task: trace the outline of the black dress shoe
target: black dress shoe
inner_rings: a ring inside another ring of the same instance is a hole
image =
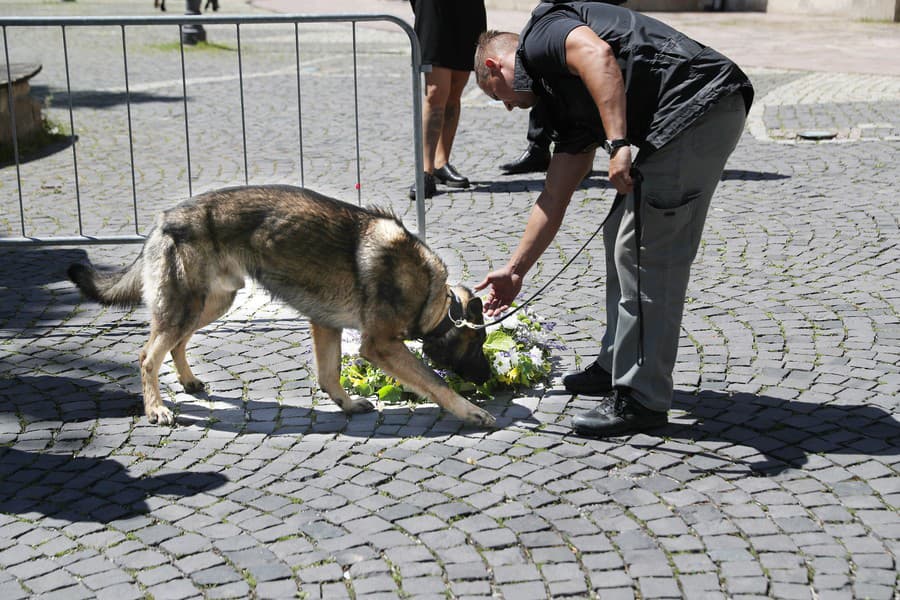
[[[432,198],[436,192],[436,185],[435,178],[432,174],[426,173],[424,175],[424,185],[423,198]],[[416,200],[416,184],[414,183],[409,190],[409,196],[410,200]]]
[[[594,362],[584,370],[564,376],[562,381],[566,390],[574,394],[582,394],[592,396],[602,396],[613,392],[612,376],[598,364]]]
[[[461,175],[450,163],[447,163],[439,169],[434,169],[433,173],[436,180],[444,185],[453,188],[468,188],[470,185],[469,179]]]
[[[602,405],[585,413],[574,416],[572,420],[573,429],[578,435],[590,437],[606,437],[624,434],[641,432],[665,426],[667,422],[667,413],[646,408],[631,396],[628,391],[617,389],[612,397],[607,401],[611,406]]]
[[[514,161],[501,165],[500,169],[507,174],[519,174],[535,172],[545,172],[549,166],[550,158],[550,150],[531,143],[521,156]]]

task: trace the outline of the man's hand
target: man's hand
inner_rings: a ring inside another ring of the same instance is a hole
[[[482,282],[475,286],[475,292],[486,288],[491,287],[484,305],[484,311],[488,316],[493,317],[501,314],[507,310],[522,288],[523,277],[514,273],[511,267],[505,267],[499,270],[489,273]]]
[[[633,188],[633,181],[630,172],[632,164],[631,147],[623,147],[618,149],[610,159],[608,175],[610,182],[620,194],[626,194],[631,192]]]

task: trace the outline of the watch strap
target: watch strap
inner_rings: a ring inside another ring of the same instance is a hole
[[[625,138],[617,138],[619,139],[608,140],[605,142],[604,147],[611,157],[615,154],[617,150],[621,148],[626,146],[630,146],[629,140]]]

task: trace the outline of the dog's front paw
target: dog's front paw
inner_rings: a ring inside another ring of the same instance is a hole
[[[341,406],[345,413],[350,414],[355,414],[371,412],[375,410],[375,406],[366,397],[355,395],[350,396],[350,401]]]
[[[200,394],[205,391],[205,384],[202,380],[195,378],[182,382],[184,392],[193,395]]]
[[[467,424],[479,427],[490,428],[496,427],[496,418],[488,412],[472,404],[471,406],[462,417],[462,418]]]
[[[149,423],[165,426],[174,425],[175,422],[174,415],[169,409],[161,405],[156,407],[148,408],[146,413]]]

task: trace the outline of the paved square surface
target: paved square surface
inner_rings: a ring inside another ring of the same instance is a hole
[[[199,396],[184,394],[168,364],[161,375],[164,398],[177,414],[177,427],[156,427],[142,416],[137,358],[148,331],[145,310],[108,309],[83,301],[64,273],[74,260],[119,269],[137,257],[137,245],[6,248],[0,256],[0,598],[465,598],[896,598],[900,529],[900,366],[900,203],[900,76],[752,67],[757,103],[716,194],[690,284],[669,426],[649,434],[593,441],[570,435],[569,419],[595,402],[564,393],[559,376],[593,358],[604,328],[602,242],[597,239],[534,306],[562,341],[550,384],[483,402],[500,426],[491,432],[468,428],[433,405],[381,405],[377,413],[346,418],[316,387],[308,323],[251,284],[224,318],[194,337],[187,356],[209,391]],[[62,55],[59,29],[5,31],[14,61],[38,61],[44,69],[31,83],[49,118],[68,129],[70,104],[79,141],[47,156],[0,168],[0,235],[20,236],[19,195],[24,198],[26,229],[32,235],[75,235],[77,197],[87,234],[125,235],[135,230],[132,198],[138,198],[138,230],[146,231],[154,213],[189,194],[241,183],[301,183],[332,196],[390,207],[415,230],[415,207],[405,196],[413,174],[409,54],[407,38],[396,28],[321,24],[300,28],[300,94],[293,26],[207,26],[212,48],[185,50],[186,102],[177,28],[129,28],[126,57],[117,27],[68,28],[69,56]],[[491,102],[469,83],[452,161],[474,184],[468,191],[442,191],[427,203],[427,242],[445,259],[453,279],[472,285],[513,248],[543,181],[538,175],[502,177],[496,167],[523,149],[527,115]],[[600,161],[575,196],[563,229],[527,283],[534,290],[572,255],[603,217],[613,197]],[[82,0],[70,4],[10,2],[10,14],[149,14],[150,6]],[[798,132],[832,130],[835,140],[819,143],[797,140]],[[223,10],[259,14],[258,8],[224,2]],[[241,99],[237,63],[240,43],[244,92]],[[190,172],[183,114],[189,113]],[[297,111],[302,106],[302,173]],[[122,59],[130,66],[127,94]]]

